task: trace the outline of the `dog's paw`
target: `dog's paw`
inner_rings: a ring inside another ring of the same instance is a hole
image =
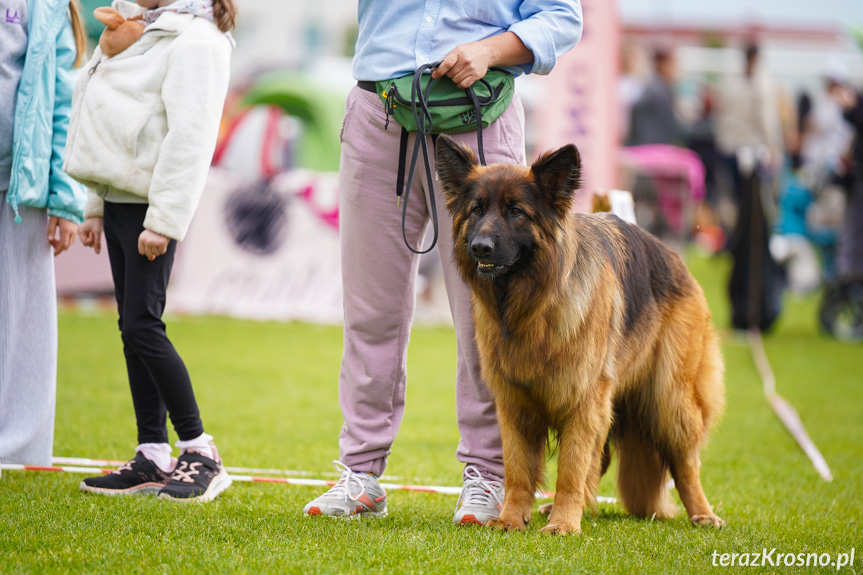
[[[525,530],[526,522],[522,521],[521,522],[497,518],[494,519],[489,519],[484,525],[484,526],[495,530],[508,532]]]
[[[695,515],[690,518],[693,524],[697,526],[720,528],[726,524],[724,520],[713,514],[705,514],[703,515]]]
[[[538,511],[541,515],[548,516],[550,513],[553,507],[553,503],[547,503],[540,506],[539,505]]]
[[[580,527],[576,525],[563,523],[559,524],[550,524],[542,528],[540,531],[545,534],[556,535],[580,535],[581,531]]]

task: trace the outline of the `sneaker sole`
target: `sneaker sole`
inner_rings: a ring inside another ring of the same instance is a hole
[[[148,483],[124,489],[112,489],[102,488],[86,485],[83,481],[79,485],[80,490],[91,493],[108,496],[127,495],[156,495],[166,484],[156,483]]]
[[[182,502],[210,502],[232,485],[232,480],[226,472],[218,475],[213,479],[205,492],[198,496],[185,498],[173,497],[166,493],[159,494],[157,498],[161,499]]]
[[[304,512],[304,516],[315,516],[328,517],[336,519],[349,520],[358,520],[364,517],[377,518],[385,518],[388,514],[388,509],[385,507],[382,511],[376,512],[369,511],[348,515],[328,515],[321,512],[320,508],[315,506],[310,508],[308,511]]]

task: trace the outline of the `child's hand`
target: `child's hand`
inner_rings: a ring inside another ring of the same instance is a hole
[[[92,217],[85,220],[78,229],[78,234],[81,241],[84,246],[93,247],[96,254],[99,254],[101,250],[101,238],[103,230],[104,221],[102,217]]]
[[[76,232],[78,228],[77,224],[69,220],[55,216],[50,216],[49,221],[47,235],[48,241],[54,249],[54,257],[66,250],[74,243]]]
[[[138,245],[139,253],[147,257],[149,261],[153,261],[157,257],[166,253],[170,239],[153,231],[145,229],[139,236]]]

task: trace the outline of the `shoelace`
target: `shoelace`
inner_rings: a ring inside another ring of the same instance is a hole
[[[475,506],[488,506],[492,504],[492,500],[498,505],[502,505],[503,501],[498,494],[498,489],[501,483],[484,478],[475,466],[467,466],[464,471],[464,475],[465,479],[461,493],[457,501],[456,510],[459,508],[459,504]]]
[[[343,497],[345,501],[356,501],[365,494],[366,490],[365,486],[358,473],[353,472],[349,467],[340,461],[334,459],[333,465],[337,471],[341,473],[338,483],[329,490],[327,494],[336,497]],[[359,493],[353,495],[350,490],[351,482],[359,486]]]
[[[171,481],[181,481],[187,483],[194,483],[192,476],[201,474],[197,468],[203,465],[201,462],[193,462],[190,464],[186,461],[181,461],[171,476]]]
[[[134,459],[125,462],[111,473],[119,475],[126,470],[133,471],[133,464],[135,461]]]

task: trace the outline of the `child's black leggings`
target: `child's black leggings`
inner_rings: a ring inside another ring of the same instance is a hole
[[[199,437],[204,431],[189,375],[183,361],[167,337],[165,326],[161,319],[165,304],[167,287],[173,264],[176,242],[171,240],[166,254],[158,257],[152,262],[138,252],[138,237],[144,229],[143,224],[148,205],[105,202],[104,215],[104,230],[114,283],[119,315],[119,322],[131,391],[137,423],[139,443],[167,443],[166,413],[170,415],[173,426],[181,441]]]

